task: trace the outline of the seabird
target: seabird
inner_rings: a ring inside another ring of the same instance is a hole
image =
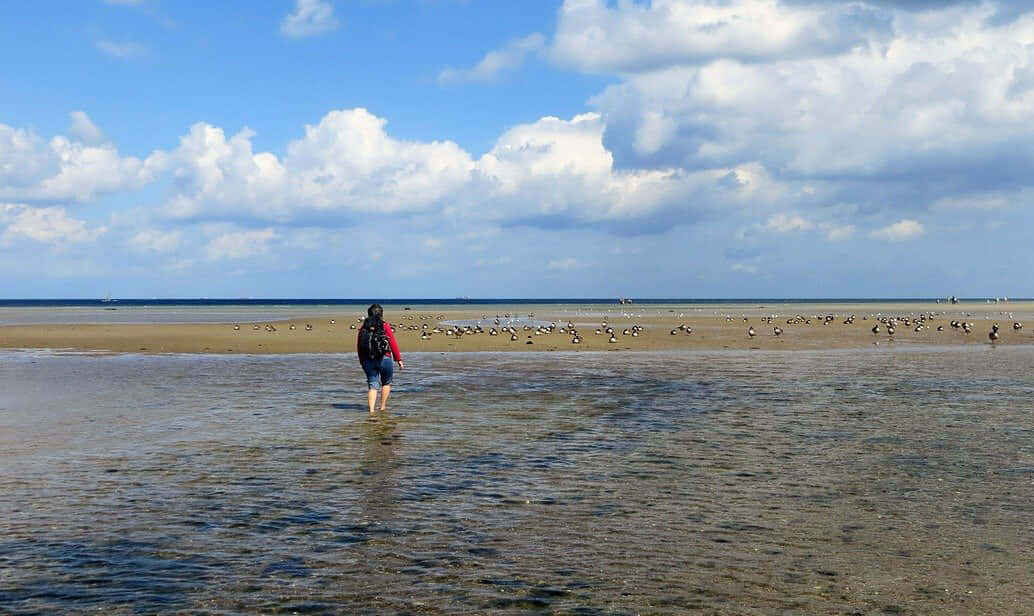
[[[611,343],[616,343],[617,341],[617,339],[612,333],[608,341]]]
[[[756,336],[757,334],[756,330],[751,326],[750,325],[747,332],[748,336],[752,338]]]
[[[773,332],[776,337],[780,336],[784,332],[783,331],[780,327],[776,326],[775,326],[773,330]]]
[[[1018,331],[1019,330],[1023,328],[1022,323],[1018,322],[1014,322],[1013,325],[1013,329]]]

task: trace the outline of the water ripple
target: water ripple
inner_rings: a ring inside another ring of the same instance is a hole
[[[1034,552],[1028,506],[1034,496],[1031,400],[1034,389],[1034,352],[1018,349],[754,353],[728,352],[615,354],[413,354],[398,381],[391,414],[370,421],[363,406],[363,381],[351,357],[59,356],[6,353],[0,368],[4,397],[0,409],[0,604],[7,613],[377,613],[769,614],[778,613],[1022,613],[1033,601],[1027,563]]]

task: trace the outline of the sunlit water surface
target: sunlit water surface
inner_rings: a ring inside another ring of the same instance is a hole
[[[367,418],[361,373],[351,356],[99,356],[7,351],[0,360],[0,613],[211,614],[339,613],[776,614],[1031,613],[1034,545],[1034,349],[913,349],[822,352],[410,354],[396,385],[389,415]]]

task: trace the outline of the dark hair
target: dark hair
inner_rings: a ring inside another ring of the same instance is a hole
[[[378,330],[383,328],[383,309],[381,305],[377,304],[372,304],[368,309],[368,316],[364,321],[364,327],[374,330]]]

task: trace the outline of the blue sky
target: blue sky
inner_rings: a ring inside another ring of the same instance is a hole
[[[1034,296],[1030,232],[1034,219],[1034,9],[1019,1],[595,0],[513,3],[448,0],[296,0],[197,4],[164,0],[6,3],[0,16],[0,280],[2,297],[787,297]]]

